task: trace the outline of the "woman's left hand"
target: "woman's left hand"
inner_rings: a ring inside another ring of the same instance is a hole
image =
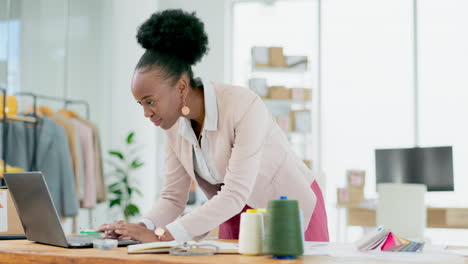
[[[155,235],[153,230],[148,229],[140,224],[129,223],[121,222],[117,222],[100,227],[100,230],[106,231],[112,231],[119,235],[118,239],[129,239],[139,241],[142,243],[155,242],[160,241],[156,235]],[[164,241],[168,241],[173,240],[172,235],[167,231]],[[165,238],[172,238],[169,240]]]

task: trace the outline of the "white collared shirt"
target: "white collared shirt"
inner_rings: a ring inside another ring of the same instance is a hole
[[[221,177],[214,164],[210,151],[210,144],[209,140],[206,136],[207,131],[217,131],[218,121],[218,111],[215,91],[212,83],[206,79],[202,79],[204,95],[205,113],[204,125],[201,132],[201,140],[200,145],[191,124],[190,120],[184,117],[179,117],[179,135],[183,137],[192,144],[194,170],[197,175],[213,185],[216,184],[222,183]],[[177,242],[184,242],[192,239],[192,237],[178,219],[177,219],[166,226],[169,231]],[[145,224],[148,229],[155,230],[155,224],[149,219],[145,218],[140,221]]]
[[[201,132],[201,141],[199,145],[196,135],[191,125],[190,120],[182,116],[179,121],[179,135],[183,137],[192,144],[194,169],[197,175],[212,184],[217,184],[221,183],[221,178],[214,164],[210,151],[210,144],[209,140],[206,136],[207,131],[217,131],[218,115],[218,111],[217,107],[216,96],[213,85],[208,81],[204,81],[204,88],[205,114],[204,125]]]

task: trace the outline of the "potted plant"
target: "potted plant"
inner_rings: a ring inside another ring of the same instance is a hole
[[[126,222],[129,222],[129,218],[140,214],[140,211],[137,205],[132,201],[136,194],[142,196],[141,191],[134,184],[135,181],[132,178],[133,173],[144,165],[136,155],[141,146],[137,145],[135,142],[135,132],[130,132],[127,136],[125,142],[125,147],[124,151],[114,150],[109,151],[110,158],[108,161],[112,169],[109,174],[112,180],[108,186],[108,190],[110,195],[109,204],[109,208],[120,207],[122,213]]]

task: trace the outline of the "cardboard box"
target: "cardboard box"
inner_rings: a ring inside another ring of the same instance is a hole
[[[376,212],[377,211],[364,208],[351,208],[347,210],[348,212],[348,222],[347,224],[351,226],[363,226],[376,227]]]
[[[363,202],[364,200],[364,190],[361,188],[350,187],[348,188],[338,188],[337,191],[337,205],[347,207],[352,206],[356,206]]]
[[[366,172],[363,170],[347,170],[346,172],[347,182],[347,186],[350,187],[360,188],[364,188],[365,184],[365,176]]]
[[[449,226],[456,227],[465,228],[467,224],[468,210],[467,210],[463,208],[450,208],[446,210],[446,225]]]
[[[311,100],[312,96],[312,89],[298,88],[291,88],[291,98],[294,100],[298,100],[307,101]]]
[[[1,188],[0,191],[0,236],[5,235],[24,235],[24,231],[16,210],[16,209],[9,192],[7,188]]]
[[[281,47],[270,47],[269,50],[269,65],[272,67],[278,67],[282,68],[286,67],[286,59],[283,54],[283,48]]]
[[[291,121],[291,130],[297,132],[306,133],[310,133],[311,131],[311,114],[310,110],[297,110],[293,111],[290,111]]]
[[[273,99],[286,100],[290,100],[291,98],[291,90],[283,86],[271,86],[273,87],[269,87],[269,94],[268,98]]]

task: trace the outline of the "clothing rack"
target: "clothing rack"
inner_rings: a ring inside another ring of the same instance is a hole
[[[27,122],[35,124],[36,128],[37,117],[36,112],[36,100],[33,101],[34,109],[33,118],[30,118],[18,116],[7,116],[6,110],[7,106],[6,107],[7,101],[7,89],[0,87],[1,92],[3,96],[3,104],[2,115],[3,113],[2,119],[3,123],[2,128],[2,149],[3,169],[3,173],[5,173],[7,169],[6,156],[8,149],[8,121],[12,120],[19,121]],[[6,185],[4,179],[0,179],[0,187]],[[31,170],[35,162],[33,159],[34,162],[31,163]],[[36,150],[36,140],[33,145]],[[35,134],[36,136],[36,131]]]
[[[3,95],[3,107],[2,111],[3,115],[2,138],[2,155],[4,166],[4,172],[6,172],[6,158],[8,147],[7,137],[8,129],[8,120],[19,120],[34,123],[34,127],[33,156],[29,171],[37,170],[37,148],[39,137],[37,108],[38,110],[38,100],[44,100],[49,101],[62,102],[64,109],[68,109],[69,105],[83,105],[85,108],[85,114],[86,120],[90,120],[90,107],[88,102],[84,100],[73,100],[66,98],[36,94],[31,92],[17,92],[12,95],[19,96],[23,96],[32,98],[33,102],[33,119],[15,118],[7,117],[6,112],[6,103],[7,89],[0,87],[0,89]],[[90,226],[92,225],[93,213],[92,209],[90,207],[89,212],[89,217],[88,221]],[[73,217],[73,232],[76,232],[77,227],[76,217]],[[0,179],[0,186],[4,186],[6,185],[3,179]]]
[[[37,104],[38,100],[44,100],[60,102],[64,103],[64,109],[66,109],[71,105],[81,105],[85,106],[86,116],[86,120],[90,120],[90,107],[88,102],[83,100],[73,100],[65,98],[51,96],[41,95],[29,92],[17,92],[12,95],[19,96],[23,96],[32,98],[33,102],[33,119],[11,118],[6,115],[6,103],[7,89],[0,87],[3,97],[3,107],[2,111],[3,115],[2,122],[3,120],[2,133],[2,155],[4,166],[4,172],[6,172],[6,157],[8,149],[8,144],[7,140],[8,136],[8,120],[19,120],[35,124],[34,125],[33,155],[32,160],[29,168],[24,168],[33,171],[37,169],[37,148],[39,136],[38,125]],[[1,178],[0,186],[5,186],[4,180]]]

